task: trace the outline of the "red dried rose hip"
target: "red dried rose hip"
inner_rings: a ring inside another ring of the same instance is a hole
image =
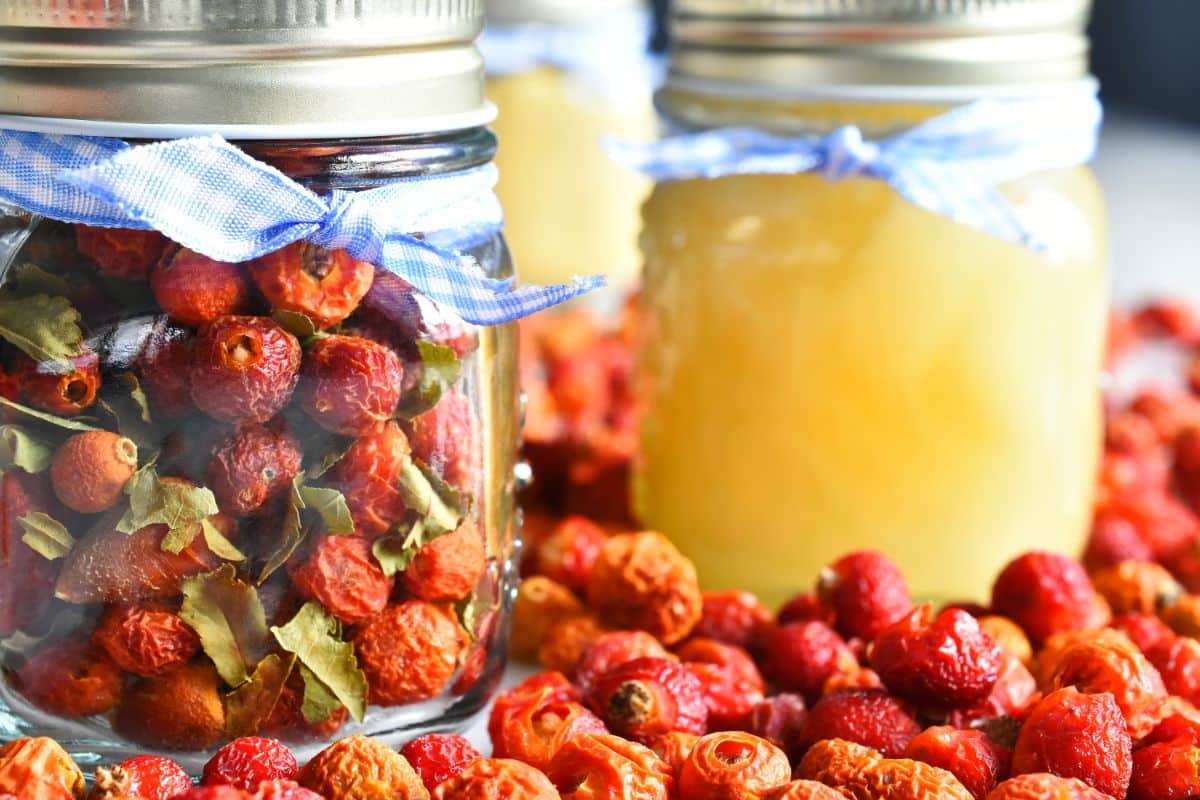
[[[192,781],[185,770],[175,761],[164,756],[140,755],[125,760],[115,768],[109,770],[110,776],[116,778],[113,782],[117,794],[108,796],[123,796],[143,798],[147,800],[169,800],[193,787]],[[95,793],[102,793],[105,782],[98,770]]]
[[[172,244],[158,231],[99,227],[78,224],[74,226],[77,247],[80,253],[92,261],[103,272],[111,276],[128,280],[145,280],[166,249]]]
[[[357,440],[328,473],[327,480],[344,494],[358,533],[369,539],[377,538],[387,532],[391,526],[403,518],[407,510],[399,485],[401,475],[411,461],[411,452],[408,441],[398,423],[388,420]]]
[[[351,315],[371,286],[375,276],[374,267],[368,263],[357,261],[344,250],[326,250],[308,242],[296,242],[252,261],[247,265],[253,282],[273,308],[304,314],[320,328],[325,329],[337,324]]]
[[[905,758],[916,760],[947,770],[952,773],[977,800],[983,800],[990,791],[1008,772],[1011,753],[993,742],[984,732],[977,730],[962,730],[949,726],[939,726],[926,729],[910,742],[904,754]]]
[[[416,417],[409,423],[410,439],[414,454],[441,474],[447,482],[461,489],[468,489],[473,486],[482,461],[481,438],[479,423],[468,397],[458,390],[453,390],[442,397],[434,408]]]
[[[910,741],[922,730],[909,706],[881,689],[845,689],[823,696],[809,711],[800,740],[801,747],[805,749],[823,739],[841,739],[863,745],[880,751],[888,758],[900,758]]]
[[[268,317],[224,316],[203,329],[196,339],[190,377],[192,398],[199,408],[211,416],[235,424],[263,423],[275,416],[291,398],[296,382],[302,351],[297,339]]]
[[[459,773],[466,766],[481,757],[479,751],[463,736],[451,734],[428,734],[412,740],[400,749],[400,754],[404,756],[420,776],[426,787],[432,791],[436,786]]]
[[[587,577],[607,538],[606,532],[599,526],[585,517],[578,515],[571,515],[556,523],[546,535],[533,542],[524,564],[527,574],[542,575],[552,579],[580,594],[586,591]]]
[[[415,600],[407,600],[387,607],[357,627],[351,637],[360,666],[368,679],[370,703],[387,706],[417,702],[436,696],[446,684],[459,664],[467,645],[467,637],[452,607]]]
[[[790,622],[775,628],[767,637],[765,650],[764,669],[770,679],[785,690],[799,692],[810,702],[814,702],[821,696],[825,682],[835,674],[850,672],[858,667],[858,660],[837,632],[822,621]]]
[[[305,355],[301,366],[297,397],[302,408],[324,428],[340,435],[355,436],[369,432],[377,424],[392,418],[403,391],[403,369],[400,360],[392,350],[368,339],[337,335],[318,340]]]
[[[154,325],[134,364],[134,371],[148,397],[155,417],[177,418],[188,412],[192,407],[190,388],[189,369],[192,361],[193,335],[188,329],[170,322],[165,318],[160,318]]]
[[[615,667],[638,658],[659,658],[676,659],[655,637],[643,631],[615,631],[601,635],[586,651],[575,667],[573,675],[575,684],[584,692],[588,692],[597,679]]]
[[[1158,743],[1141,748],[1133,754],[1132,772],[1128,795],[1129,800],[1189,800],[1200,796],[1200,747],[1189,741]]]
[[[996,579],[992,592],[992,605],[996,613],[1006,616],[1019,624],[1037,645],[1056,633],[1084,630],[1097,625],[1097,600],[1086,572],[1080,563],[1066,556],[1053,553],[1031,552],[1023,555],[1009,563]]]
[[[240,430],[219,446],[208,469],[208,485],[212,490],[222,511],[239,517],[254,513],[270,500],[288,491],[301,466],[302,454],[296,441],[289,433],[260,426],[250,426]]]
[[[37,362],[22,353],[14,357],[12,372],[21,389],[21,397],[26,404],[58,416],[76,416],[90,408],[95,402],[101,383],[99,356],[92,349],[82,344],[79,356],[68,359],[69,370],[61,371],[54,364]]]
[[[482,534],[472,522],[464,521],[458,529],[435,539],[422,547],[404,572],[402,579],[405,588],[412,596],[431,601],[456,601],[467,597],[475,588],[486,568],[486,553]]]
[[[638,658],[615,667],[598,678],[587,695],[587,702],[614,732],[644,744],[653,742],[656,737],[671,731],[703,733],[707,730],[707,705],[702,685],[698,679],[676,661],[662,658]]]
[[[198,636],[179,615],[153,604],[109,606],[101,617],[93,634],[93,641],[118,666],[126,672],[145,677],[163,674],[187,662],[199,652],[201,644]]]
[[[311,555],[298,566],[289,566],[292,583],[302,598],[317,601],[331,614],[346,624],[354,625],[385,609],[392,590],[393,579],[386,576],[371,552],[371,545],[365,540],[355,536],[325,536],[316,546]]]
[[[750,592],[738,591],[702,592],[702,610],[700,619],[692,631],[692,635],[716,640],[749,650],[754,650],[761,647],[774,622],[771,612]]]
[[[250,283],[241,264],[216,261],[186,248],[182,248],[165,253],[150,275],[150,286],[157,302],[166,314],[181,324],[196,327],[211,323],[222,317],[245,313],[249,307],[251,298]]]
[[[887,626],[899,619],[912,605],[907,584],[899,567],[886,556],[876,551],[860,551],[844,556],[823,569],[818,580],[817,591],[823,605],[834,614],[836,628],[843,636],[860,638],[870,641]]]
[[[201,780],[202,785],[229,785],[248,791],[257,790],[261,782],[295,778],[299,768],[296,759],[288,748],[276,740],[257,736],[249,736],[236,739],[221,747],[205,765]]]

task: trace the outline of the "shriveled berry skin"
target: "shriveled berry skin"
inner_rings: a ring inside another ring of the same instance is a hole
[[[662,658],[638,658],[615,667],[597,679],[586,696],[587,703],[605,722],[613,732],[644,744],[651,743],[656,737],[671,731],[681,731],[703,734],[707,728],[707,707],[702,686],[697,678],[676,661]]]
[[[342,435],[357,436],[369,432],[375,425],[388,419],[394,414],[403,389],[403,366],[393,351],[381,344],[359,337],[332,335],[317,341],[303,357],[297,394],[300,405],[316,422],[326,429]]]
[[[301,786],[293,780],[277,779],[261,783],[256,791],[250,795],[250,800],[324,800],[321,796]]]
[[[584,734],[567,741],[559,750],[546,768],[547,775],[567,800],[668,800],[674,795],[675,779],[670,767],[648,747],[608,734]]]
[[[882,631],[872,644],[870,664],[891,692],[923,707],[954,708],[969,706],[986,698],[999,678],[1001,657],[999,648],[980,628],[975,618],[962,610],[950,608],[933,617],[932,605],[922,605]]]
[[[1145,747],[1154,744],[1167,742],[1184,741],[1200,746],[1200,718],[1192,716],[1190,708],[1188,715],[1180,713],[1173,713],[1166,716],[1157,723],[1153,729],[1136,743],[1138,747]]]
[[[266,422],[282,409],[294,392],[301,355],[300,345],[296,338],[268,317],[224,316],[202,329],[196,339],[192,366],[189,374],[193,401],[204,412],[218,419],[239,425]]]
[[[392,605],[365,621],[354,633],[352,639],[360,666],[366,675],[370,689],[371,703],[384,706],[399,705],[428,699],[436,695],[453,674],[466,647],[466,636],[452,608],[422,601],[410,600]]]
[[[823,605],[835,615],[837,630],[845,637],[857,637],[869,641],[908,611],[912,604],[906,580],[897,565],[884,555],[875,551],[860,551],[844,556],[822,570],[818,580],[817,591]]]
[[[580,735],[595,733],[607,733],[608,729],[600,719],[580,703],[556,698],[552,689],[543,689],[519,703],[509,704],[493,714],[489,721],[489,729],[496,732],[492,739],[494,756],[517,759],[544,770],[558,751],[565,743]]]
[[[1159,642],[1146,653],[1148,659],[1158,671],[1168,691],[1193,703],[1200,701],[1200,641],[1189,637],[1173,637]]]
[[[683,667],[700,682],[708,712],[708,732],[741,729],[746,716],[757,703],[763,699],[763,691],[760,684],[749,681],[732,668],[699,662],[685,662]]]
[[[162,675],[143,679],[126,688],[114,719],[114,729],[126,737],[146,745],[165,749],[194,750],[206,749],[221,741],[225,734],[225,717],[216,670],[206,662],[194,661]]]
[[[773,625],[773,616],[753,593],[741,591],[702,591],[702,606],[701,617],[692,631],[693,635],[717,640],[748,650],[755,651],[761,647]]]
[[[1129,800],[1186,800],[1200,796],[1200,748],[1193,743],[1192,742],[1157,743],[1140,749],[1133,754],[1133,767],[1128,796]]]
[[[244,313],[248,310],[251,299],[251,287],[243,265],[213,260],[186,248],[166,252],[150,273],[150,285],[156,301],[167,315],[180,324],[196,327],[211,323],[222,317]]]
[[[581,692],[560,672],[548,671],[535,674],[524,680],[516,686],[497,695],[494,701],[489,722],[489,733],[494,739],[499,737],[503,721],[503,716],[507,709],[533,702],[549,699],[554,701],[571,702],[582,702]]]
[[[217,785],[213,786],[196,786],[178,794],[171,800],[252,800],[251,794],[235,787],[224,785]]]
[[[383,610],[387,604],[393,585],[393,579],[386,576],[372,555],[368,541],[352,536],[327,536],[318,543],[309,557],[298,566],[290,568],[292,582],[301,597],[319,602],[327,611],[346,624],[356,624]]]
[[[481,757],[479,751],[463,736],[452,734],[426,734],[410,741],[401,748],[400,752],[420,776],[426,787],[431,791],[439,784],[459,773],[466,766]]]
[[[816,780],[836,788],[849,797],[860,800],[969,800],[971,795],[952,773],[925,763],[903,758],[882,758],[876,750],[841,739],[819,741],[805,755],[795,771],[798,778]]]
[[[0,747],[0,792],[16,796],[22,800],[82,800],[86,790],[85,779],[78,766],[68,753],[52,739],[44,737],[14,739]]]
[[[916,760],[947,770],[957,778],[976,800],[982,800],[1008,772],[1011,753],[993,742],[984,732],[977,730],[962,730],[949,726],[927,728],[910,742],[904,754],[905,758]]]
[[[261,782],[276,780],[289,780],[295,777],[299,768],[295,758],[289,749],[276,740],[255,736],[237,738],[221,747],[204,766],[201,781],[202,785],[229,785],[248,791],[257,790]]]
[[[1047,773],[1029,773],[1006,780],[988,794],[986,800],[1112,800],[1111,796],[1092,787],[1083,781],[1073,778],[1066,778]]]
[[[842,638],[830,626],[818,621],[789,622],[776,628],[767,636],[763,668],[770,679],[785,690],[799,692],[809,702],[815,702],[821,696],[825,682],[834,674],[850,672],[858,667],[858,660]]]
[[[680,795],[691,800],[739,800],[746,797],[761,797],[789,782],[792,772],[790,763],[784,752],[766,740],[740,730],[708,734],[699,739],[682,767],[679,778]]]
[[[653,751],[670,767],[673,775],[677,778],[692,749],[700,738],[697,734],[678,731],[673,731],[657,738],[652,746]]]
[[[271,500],[285,493],[300,470],[302,455],[298,444],[288,432],[275,430],[258,424],[240,430],[219,446],[208,469],[208,486],[214,493],[221,510],[238,517],[254,513]]]
[[[1096,597],[1086,573],[1080,563],[1069,557],[1053,553],[1031,552],[1018,557],[1007,565],[996,579],[992,592],[992,605],[995,611],[1017,622],[1037,645],[1056,633],[1084,630],[1096,626]]]
[[[21,398],[28,405],[59,416],[75,416],[83,413],[94,404],[101,384],[99,356],[90,348],[82,344],[80,354],[68,360],[70,371],[56,372],[53,365],[40,363],[23,354],[14,357],[12,372],[21,388]]]
[[[510,635],[510,652],[513,658],[523,661],[534,662],[550,628],[555,624],[567,619],[585,616],[583,604],[569,589],[548,578],[540,576],[533,576],[520,581],[514,605],[512,631]],[[565,667],[570,670],[575,664],[570,664]]]
[[[1149,543],[1143,537],[1135,524],[1124,515],[1105,510],[1096,513],[1082,560],[1088,571],[1096,570],[1128,560],[1145,561],[1153,558],[1153,551]]]
[[[844,800],[848,796],[838,790],[815,781],[805,780],[794,780],[766,795],[767,800]]]
[[[328,473],[327,480],[344,494],[358,533],[370,539],[379,537],[404,516],[407,508],[398,486],[401,474],[411,459],[411,450],[407,439],[397,422],[389,421],[378,426],[369,433],[358,439]]]
[[[1183,592],[1183,588],[1163,566],[1148,560],[1144,561],[1124,561],[1092,573],[1090,577],[1093,587],[1107,602],[1114,614],[1136,613],[1153,614],[1160,608],[1172,604]]]
[[[1112,627],[1125,633],[1143,653],[1148,651],[1161,640],[1172,638],[1174,634],[1169,627],[1156,616],[1140,614],[1124,614],[1113,618]]]
[[[361,798],[365,800],[428,800],[429,794],[419,776],[404,757],[378,740],[361,735],[353,735],[333,743],[314,756],[298,773],[297,781],[302,786],[327,798]]]
[[[78,224],[74,226],[77,249],[107,275],[128,280],[145,280],[171,243],[161,233],[151,230],[97,227]]]
[[[807,708],[802,696],[790,693],[778,693],[765,698],[756,704],[747,715],[743,723],[746,730],[771,742],[785,751],[793,760],[797,760],[802,753],[801,742],[805,721],[807,717]]]
[[[134,363],[134,372],[147,395],[156,418],[176,419],[186,413],[192,406],[190,391],[189,369],[192,361],[193,335],[188,329],[170,322],[164,317],[156,321],[142,349]]]
[[[556,621],[547,628],[544,639],[537,651],[538,663],[545,669],[571,673],[586,651],[606,630],[593,615],[585,613],[578,616],[572,616]]]
[[[1131,733],[1136,737],[1145,734],[1155,723],[1156,710],[1167,695],[1167,689],[1159,672],[1146,657],[1122,637],[1107,632],[1103,635],[1083,634],[1054,654],[1054,667],[1044,688],[1048,693],[1070,686],[1089,694],[1110,693],[1125,717]]]
[[[470,489],[474,484],[482,462],[481,437],[479,422],[471,406],[469,398],[460,391],[454,390],[443,396],[434,408],[416,417],[409,423],[410,439],[414,454],[442,475],[447,482],[461,489]]]
[[[782,625],[790,622],[809,621],[821,621],[831,625],[835,622],[833,611],[822,605],[821,600],[816,591],[804,591],[793,596],[782,605],[776,615],[776,623]]]
[[[574,682],[585,692],[589,691],[597,679],[610,670],[621,664],[639,658],[658,658],[677,659],[657,639],[643,631],[615,631],[601,635],[586,651],[576,666],[573,674]]]
[[[351,315],[371,286],[375,275],[374,267],[368,263],[357,261],[344,250],[330,251],[308,242],[296,242],[248,263],[249,274],[257,287],[273,308],[304,314],[322,329],[335,325]]]
[[[56,496],[67,507],[82,513],[97,513],[113,506],[122,498],[124,486],[138,468],[138,452],[136,444],[130,439],[108,431],[88,431],[73,435],[60,445],[55,452],[50,469],[51,482]]]
[[[891,759],[900,757],[911,740],[920,732],[921,728],[907,705],[881,689],[846,689],[824,696],[811,708],[806,719],[800,742],[801,748],[807,748],[824,739],[841,739],[878,750]]]
[[[1075,777],[1120,800],[1126,797],[1132,766],[1132,744],[1123,715],[1110,694],[1085,695],[1072,688],[1065,688],[1048,695],[1034,707],[1019,734],[1014,751],[1012,768],[1015,773],[1048,772],[1065,777]]]
[[[711,639],[694,637],[677,647],[676,654],[682,662],[706,664],[728,669],[741,681],[761,692],[766,690],[766,683],[752,657],[742,648]]]
[[[467,519],[456,530],[435,539],[422,547],[403,574],[403,586],[412,596],[429,601],[452,601],[464,599],[475,589],[486,567],[486,555],[483,537],[476,525]]]
[[[90,800],[106,800],[121,797],[138,797],[147,800],[168,800],[192,788],[193,784],[186,771],[175,761],[164,756],[143,755],[130,758],[111,768],[101,768],[97,770],[95,785]]]
[[[200,649],[200,638],[178,615],[160,606],[148,604],[109,606],[102,615],[93,634],[93,641],[121,670],[145,677],[163,674],[189,661]]]
[[[121,697],[122,679],[120,671],[105,654],[90,646],[89,642],[70,639],[51,644],[42,648],[19,669],[16,676],[19,690],[34,704],[57,716],[71,718],[106,713],[116,706]]]
[[[546,576],[579,593],[586,591],[587,577],[607,538],[605,531],[595,523],[579,515],[571,515],[558,522],[547,534],[532,543],[529,556],[525,558],[523,573]]]
[[[433,800],[559,800],[559,794],[547,776],[536,768],[517,760],[498,758],[483,758],[469,764],[462,772],[439,785],[432,794]]]

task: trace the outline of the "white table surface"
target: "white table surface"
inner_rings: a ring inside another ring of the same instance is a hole
[[[1114,302],[1125,308],[1150,298],[1169,295],[1186,297],[1200,304],[1200,130],[1115,111],[1109,113],[1095,168],[1105,189],[1110,208],[1112,239],[1112,286]],[[485,712],[463,733],[486,753],[489,749]],[[521,664],[510,667],[503,684],[510,687],[533,671]]]

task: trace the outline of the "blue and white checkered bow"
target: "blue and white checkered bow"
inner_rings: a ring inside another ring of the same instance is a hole
[[[734,128],[671,137],[650,145],[610,141],[607,146],[612,156],[660,181],[752,174],[787,174],[818,172],[833,181],[861,175],[885,181],[910,202],[959,222],[1034,249],[1041,249],[1041,240],[996,189],[1000,184],[1043,170],[1081,164],[1093,159],[1103,111],[1091,85],[1054,97],[1005,100],[981,100],[952,110],[894,136],[876,142],[866,141],[858,127],[844,127],[822,136],[780,137],[752,128]]]
[[[445,235],[457,231],[477,238],[481,228],[493,233],[502,227],[502,214],[493,190],[497,174],[491,165],[457,173],[400,180],[383,187],[359,192],[335,191],[322,197],[218,137],[198,137],[134,146],[119,139],[0,130],[0,200],[45,217],[87,225],[158,230],[176,242],[219,261],[244,262],[303,239],[330,249],[345,249],[356,258],[395,273],[441,305],[474,324],[492,325],[517,319],[603,285],[603,277],[577,278],[569,285],[513,287],[511,281],[488,278],[473,258],[453,251],[471,244]],[[423,231],[441,231],[425,241],[411,234]]]

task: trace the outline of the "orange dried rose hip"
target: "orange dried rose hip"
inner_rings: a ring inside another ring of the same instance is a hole
[[[76,224],[74,228],[76,246],[81,254],[88,258],[105,274],[127,280],[145,280],[166,249],[171,246],[171,242],[157,231],[120,228],[98,227]]]
[[[166,314],[180,324],[197,327],[212,323],[224,316],[246,313],[250,306],[252,297],[250,284],[242,264],[217,261],[185,248],[170,248],[150,272],[150,286],[156,301]]]
[[[330,251],[307,242],[296,242],[250,262],[247,266],[252,280],[273,308],[304,314],[320,328],[329,328],[350,316],[371,287],[375,276],[374,267],[368,263],[357,261],[344,250]]]
[[[467,636],[451,607],[417,600],[409,600],[392,605],[368,619],[354,631],[351,639],[361,668],[367,677],[371,703],[384,706],[399,705],[425,700],[437,695],[450,679],[458,665],[467,645]]]
[[[766,685],[762,675],[750,654],[741,648],[712,639],[697,637],[692,637],[676,648],[676,654],[682,662],[706,664],[727,669],[736,675],[739,680],[755,688],[760,692],[765,691]]]
[[[109,606],[102,615],[92,636],[92,641],[122,670],[140,676],[147,677],[167,672],[189,661],[200,649],[200,639],[181,617],[162,606],[150,604]]]
[[[1158,609],[1171,604],[1183,594],[1183,588],[1166,569],[1157,563],[1146,561],[1124,561],[1091,574],[1092,585],[1098,593],[1105,598],[1114,614],[1134,613],[1151,614],[1156,613]]]
[[[433,800],[559,800],[559,795],[553,784],[545,774],[533,767],[516,760],[499,758],[482,758],[470,764],[461,772],[438,786],[432,794]]]
[[[530,576],[520,583],[514,605],[512,631],[510,637],[510,652],[514,658],[525,661],[535,660],[550,628],[562,620],[584,616],[585,612],[582,602],[566,587],[548,578],[541,576]]]
[[[19,689],[32,703],[57,716],[72,718],[106,713],[115,707],[120,700],[123,680],[119,669],[104,652],[90,645],[86,640],[69,639],[44,646],[17,671],[16,678]]]
[[[803,780],[794,780],[782,786],[765,796],[766,800],[845,800],[848,796],[840,791],[815,781]]]
[[[602,721],[580,703],[564,697],[559,688],[547,686],[504,702],[498,702],[488,722],[495,756],[505,758],[515,758],[543,770],[560,748],[574,737],[588,733],[608,733],[607,729]]]
[[[997,615],[989,615],[978,618],[978,623],[981,630],[995,642],[998,647],[1009,652],[1027,666],[1033,662],[1033,648],[1023,630],[1013,621],[1005,617]]]
[[[50,738],[17,738],[0,747],[0,792],[7,793],[24,800],[82,800],[86,791],[85,778],[74,760],[60,745]]]
[[[697,740],[680,772],[679,783],[680,795],[691,800],[739,800],[747,796],[760,797],[788,783],[791,778],[791,765],[784,752],[766,740],[745,732],[729,731],[708,734]]]
[[[609,535],[602,528],[587,518],[579,515],[570,515],[557,522],[547,533],[531,544],[529,554],[524,561],[523,570],[532,575],[543,575],[564,585],[576,592],[585,593],[588,575]]]
[[[547,630],[543,641],[538,649],[538,660],[543,669],[572,673],[585,652],[607,631],[593,615],[586,614],[581,616],[572,616],[552,624]]]
[[[482,443],[479,423],[468,397],[458,390],[453,390],[443,396],[434,408],[414,418],[408,426],[413,453],[437,471],[447,482],[461,490],[468,490],[475,485],[482,461]]]
[[[707,730],[707,706],[701,682],[683,666],[674,660],[661,658],[638,658],[615,667],[596,679],[586,696],[587,703],[602,718],[612,731],[641,743],[651,743],[659,736],[671,731],[683,731],[701,734]]]
[[[216,670],[208,662],[192,662],[160,676],[142,679],[126,688],[113,723],[115,729],[124,736],[148,746],[182,750],[200,750],[209,748],[221,741],[225,733],[225,714],[219,690],[219,680]]]
[[[951,726],[929,727],[912,740],[904,753],[904,757],[947,770],[957,778],[976,800],[983,800],[991,789],[1008,774],[1011,753],[995,743],[982,731],[957,729]]]
[[[565,800],[668,800],[674,795],[675,777],[669,765],[647,747],[610,734],[584,734],[576,736],[562,745],[546,768],[546,773]]]
[[[362,622],[386,607],[394,581],[386,575],[372,555],[370,543],[355,536],[326,536],[319,541],[308,558],[298,564],[289,563],[289,572],[295,589],[302,598],[317,601],[332,615],[348,625],[352,625]]]
[[[1119,636],[1084,636],[1068,644],[1055,654],[1055,667],[1045,687],[1047,693],[1072,686],[1084,693],[1093,694],[1110,693],[1126,720],[1131,733],[1136,737],[1145,734],[1154,724],[1152,712],[1168,694],[1161,675],[1147,658],[1130,643]]]
[[[795,771],[796,778],[818,781],[837,789],[855,800],[973,800],[972,796],[951,772],[909,759],[887,759],[871,748],[839,739],[818,741],[805,755]]]
[[[368,800],[428,800],[429,793],[420,777],[404,757],[378,740],[357,734],[333,743],[321,751],[299,770],[297,781],[300,785],[327,798],[340,798]]]
[[[456,601],[467,597],[474,591],[486,567],[486,552],[482,534],[473,522],[465,520],[456,531],[435,538],[420,549],[402,576],[403,585],[410,595],[429,601]]]
[[[132,440],[108,431],[88,431],[71,436],[56,450],[50,466],[50,477],[55,494],[62,503],[73,510],[83,513],[97,513],[113,506],[122,498],[125,485],[138,467],[138,448]]]
[[[397,422],[389,421],[379,425],[357,440],[327,474],[328,482],[344,494],[358,533],[369,539],[375,539],[387,532],[390,527],[403,518],[407,510],[399,484],[402,472],[410,462],[411,454],[408,440]]]
[[[15,355],[12,365],[12,373],[20,388],[22,401],[31,406],[58,416],[75,416],[81,414],[94,404],[101,385],[100,367],[98,354],[86,345],[80,345],[80,354],[67,360],[70,370],[64,372],[48,364],[44,365],[22,353]]]
[[[652,743],[651,748],[670,768],[673,774],[677,779],[683,766],[700,736],[696,734],[680,731],[673,731],[659,737]]]
[[[1012,778],[1000,784],[988,794],[986,800],[1113,800],[1111,796],[1092,787],[1083,781],[1073,778],[1065,778],[1047,773],[1031,773]]]

